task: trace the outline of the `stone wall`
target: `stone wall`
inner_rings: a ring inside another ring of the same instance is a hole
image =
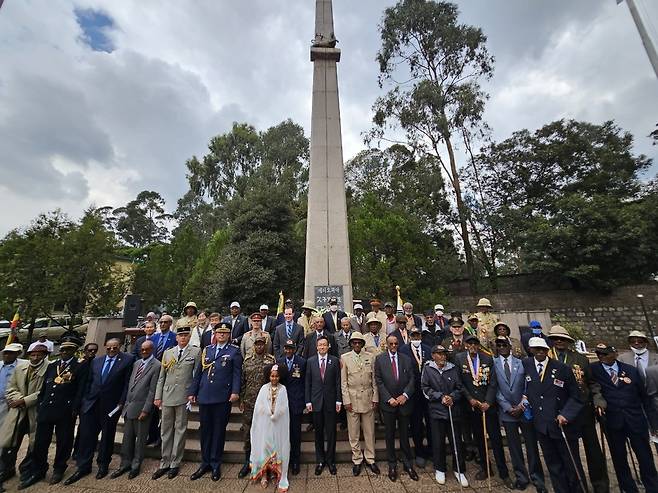
[[[524,289],[514,292],[512,286],[507,287],[511,292],[488,293],[480,296],[490,298],[496,312],[502,313],[512,311],[516,312],[546,310],[550,312],[552,321],[558,320],[583,327],[585,335],[584,339],[589,347],[603,340],[617,345],[619,349],[627,347],[626,336],[630,330],[640,330],[647,333],[647,324],[637,294],[641,293],[654,331],[658,320],[658,283],[647,284],[621,287],[608,294],[585,291],[578,291],[567,289],[554,289],[545,291]],[[461,308],[465,312],[472,310],[479,297],[461,295],[451,296],[448,310]]]

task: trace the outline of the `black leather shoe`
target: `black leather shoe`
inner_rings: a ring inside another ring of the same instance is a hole
[[[528,486],[528,483],[523,483],[517,480],[514,484],[514,485],[512,489],[520,491],[526,490]],[[538,491],[540,491],[539,488]]]
[[[294,475],[298,475],[300,472],[300,465],[298,464],[292,464],[291,469],[291,474]]]
[[[131,470],[130,466],[123,466],[118,469],[111,474],[110,477],[111,479],[115,479],[120,477],[126,473],[127,472]],[[99,473],[100,475],[100,471],[99,469]]]
[[[64,471],[53,471],[49,484],[52,485],[57,484],[62,481],[64,473]]]
[[[8,480],[12,478],[16,475],[16,470],[13,468],[3,471],[0,475],[0,484],[1,482],[5,482]]]
[[[179,468],[177,467],[172,467],[174,468],[170,468],[167,475],[168,479],[173,479],[178,476],[179,472]]]
[[[241,479],[247,476],[250,473],[251,469],[250,465],[249,463],[245,463],[240,470],[237,477]]]
[[[153,474],[151,478],[151,479],[156,480],[168,473],[170,470],[170,468],[158,468]]]
[[[44,479],[45,475],[30,475],[25,481],[21,482],[18,486],[18,490],[21,490],[29,487],[39,482]]]
[[[354,464],[352,470],[353,476],[355,476],[355,477],[360,475],[362,468],[362,464]]]
[[[413,481],[417,481],[420,479],[419,478],[416,472],[413,467],[409,466],[403,466],[404,471],[406,472]]]
[[[335,465],[336,464],[331,463],[329,464],[328,465],[328,469],[331,475],[336,475],[337,473],[337,469]]]
[[[475,479],[479,481],[486,480],[488,476],[487,477],[487,472],[484,470],[482,469],[476,473],[475,478]]]
[[[98,471],[96,475],[96,479],[98,480],[102,479],[107,476],[109,471],[108,468],[109,467],[104,466],[103,467],[99,467]]]
[[[128,479],[131,480],[135,478],[140,474],[140,470],[138,469],[131,469],[128,475]]]
[[[502,478],[503,484],[509,489],[514,489],[515,487],[515,483],[509,476],[505,478]]]
[[[196,480],[202,477],[209,471],[210,471],[210,467],[208,466],[201,466],[189,477],[192,481]]]
[[[537,493],[548,493],[548,490],[544,487],[535,486]]]
[[[68,478],[64,481],[64,485],[69,485],[73,484],[91,473],[91,471],[85,471],[77,470]]]
[[[323,463],[320,463],[316,465],[315,471],[315,475],[317,476],[321,475],[322,472],[324,468],[325,467]]]
[[[377,463],[373,463],[371,464],[367,464],[367,467],[376,475],[380,475],[380,470],[376,464]]]
[[[215,482],[219,481],[221,478],[221,472],[220,468],[218,468],[212,471],[211,480]]]
[[[389,467],[388,476],[391,481],[395,482],[397,479],[397,471],[395,467]]]

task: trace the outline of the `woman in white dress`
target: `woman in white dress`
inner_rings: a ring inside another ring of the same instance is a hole
[[[267,488],[269,479],[276,484],[279,492],[287,492],[289,485],[287,475],[290,451],[288,398],[286,388],[279,381],[284,368],[273,364],[265,369],[269,382],[261,387],[255,405],[250,435],[251,439],[251,481],[260,481],[262,487]]]

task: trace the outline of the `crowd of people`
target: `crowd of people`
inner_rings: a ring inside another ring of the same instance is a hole
[[[336,474],[336,428],[347,429],[355,477],[366,467],[374,474],[381,474],[375,459],[376,430],[383,427],[389,480],[399,479],[398,462],[411,480],[418,481],[417,468],[432,462],[437,484],[446,484],[448,452],[452,457],[452,471],[458,484],[467,487],[474,462],[476,480],[490,480],[496,474],[509,489],[524,490],[531,484],[540,492],[547,491],[546,469],[555,493],[610,492],[605,450],[607,444],[621,492],[637,492],[640,482],[648,493],[658,493],[658,479],[649,438],[658,427],[658,356],[649,351],[649,338],[635,330],[628,337],[630,351],[619,355],[614,347],[603,342],[595,347],[596,362],[572,348],[575,339],[559,324],[546,331],[534,320],[519,341],[511,336],[510,327],[493,315],[490,301],[482,297],[472,315],[452,311],[448,317],[440,304],[418,316],[409,302],[399,312],[393,304],[371,299],[368,313],[357,303],[351,315],[341,311],[333,298],[323,314],[308,302],[297,314],[289,299],[282,313],[272,317],[266,304],[248,317],[241,313],[240,303],[234,301],[226,318],[188,302],[182,317],[148,315],[132,352],[121,351],[125,342],[112,338],[105,342],[105,355],[98,355],[99,345],[89,342],[81,350],[73,339],[60,343],[58,359],[48,360],[53,348],[41,339],[28,346],[27,360],[19,359],[24,347],[16,343],[5,346],[0,371],[0,484],[19,473],[19,490],[44,481],[49,468],[48,453],[54,432],[56,438],[50,483],[72,484],[91,473],[94,456],[98,467],[96,478],[138,477],[147,444],[160,447],[161,462],[151,479],[174,478],[180,473],[191,406],[199,406],[201,463],[190,478],[193,482],[208,474],[214,482],[221,478],[227,428],[234,404],[240,407],[244,440],[244,463],[237,476],[287,491],[290,476],[300,474],[303,417],[308,414],[315,439],[315,475]],[[119,418],[124,418],[120,467],[109,472]],[[24,437],[29,438],[28,450],[17,468],[17,455]],[[77,469],[64,480],[64,475],[71,457]],[[581,464],[580,444],[584,449],[588,475]],[[489,460],[491,450],[496,470]]]

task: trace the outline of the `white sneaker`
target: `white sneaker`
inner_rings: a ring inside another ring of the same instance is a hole
[[[457,481],[461,483],[461,486],[466,487],[468,487],[469,484],[464,474],[463,473],[459,474],[456,472],[454,472],[455,477],[457,480]]]
[[[445,484],[446,481],[445,476],[445,472],[444,472],[437,470],[435,472],[435,479],[438,483],[442,485]]]

